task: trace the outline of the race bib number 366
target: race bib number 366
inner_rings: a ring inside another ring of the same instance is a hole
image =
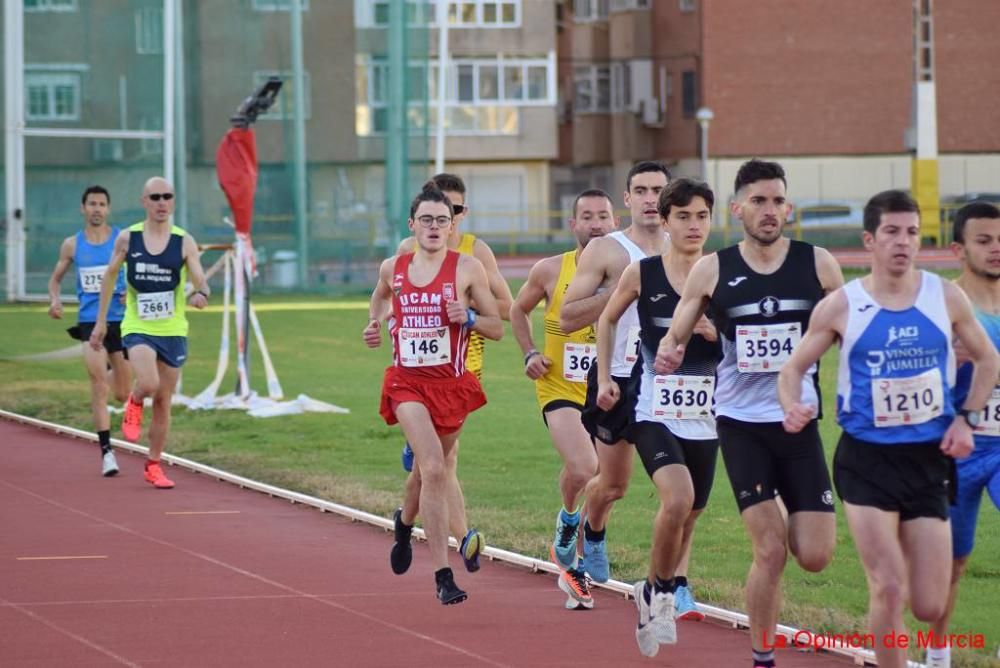
[[[874,420],[876,427],[887,427],[903,425],[918,425],[929,421],[942,414],[944,401],[941,376],[938,369],[931,369],[919,375],[905,378],[883,379],[871,379]]]
[[[715,384],[715,378],[710,376],[655,375],[654,379],[651,411],[654,418],[658,420],[673,419],[677,420],[708,419],[712,417],[711,406]]]
[[[398,333],[400,364],[405,367],[419,367],[434,366],[449,363],[451,359],[450,330],[447,326],[439,328],[401,328]]]
[[[166,292],[143,293],[137,293],[137,309],[140,320],[156,320],[167,319],[173,317],[175,312],[175,295],[174,291],[164,291]]]
[[[786,362],[801,339],[801,327],[799,323],[784,323],[780,324],[758,326],[752,325],[737,325],[736,330],[736,338],[738,371],[746,373],[770,373],[779,371],[782,365]]]
[[[107,269],[107,265],[100,266],[80,267],[79,272],[80,284],[84,293],[99,293],[101,289],[103,275]]]
[[[572,343],[566,342],[564,346],[563,365],[563,378],[568,381],[581,383],[586,382],[589,370],[595,361],[597,349],[596,344]]]

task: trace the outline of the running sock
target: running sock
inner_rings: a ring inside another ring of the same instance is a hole
[[[754,664],[754,668],[775,668],[774,653],[773,649],[762,652],[752,649],[752,653]]]
[[[440,582],[443,578],[453,576],[452,568],[446,567],[435,571],[435,578],[436,582]]]
[[[660,593],[674,593],[677,585],[674,578],[663,580],[658,576],[655,577],[654,588],[655,592]]]
[[[571,512],[567,511],[564,506],[561,510],[561,518],[564,523],[570,525],[579,525],[580,515],[578,510]]]
[[[110,430],[101,430],[97,432],[97,433],[102,454],[106,454],[111,451],[110,436]]]
[[[647,578],[644,584],[643,591],[643,598],[646,604],[650,604],[652,591],[652,588]]]
[[[599,531],[594,530],[590,525],[588,520],[584,524],[585,539],[592,542],[599,542],[605,539],[606,528]]]
[[[676,587],[688,587],[688,581],[686,576],[675,576],[673,579]]]
[[[160,464],[160,460],[155,460],[147,459],[144,465],[144,469],[147,470],[151,466]]]
[[[928,661],[946,662],[950,665],[950,647],[934,648],[936,647],[928,647],[926,657]]]

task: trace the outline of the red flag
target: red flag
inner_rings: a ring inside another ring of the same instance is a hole
[[[232,128],[224,136],[217,151],[216,160],[217,176],[232,211],[236,229],[238,235],[249,237],[252,225],[252,214],[258,174],[258,165],[254,133],[252,129]]]

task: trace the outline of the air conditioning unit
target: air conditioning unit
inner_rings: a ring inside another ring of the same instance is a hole
[[[649,128],[663,128],[665,119],[658,100],[652,97],[648,97],[640,100],[640,115],[643,125]]]

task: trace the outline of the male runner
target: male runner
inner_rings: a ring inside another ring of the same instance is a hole
[[[399,423],[413,448],[422,477],[420,506],[434,565],[437,595],[442,604],[460,603],[468,596],[456,585],[446,556],[449,520],[447,457],[468,414],[487,402],[476,377],[466,369],[465,358],[469,332],[474,330],[491,339],[500,340],[504,329],[481,262],[446,248],[452,224],[452,205],[445,195],[430,184],[412,201],[409,226],[416,238],[417,250],[387,259],[380,266],[379,279],[371,297],[369,322],[363,332],[364,342],[373,349],[381,344],[381,322],[391,315],[390,336],[393,342],[393,363],[385,372],[380,413],[389,425]],[[478,305],[478,313],[467,306],[472,300]]]
[[[466,187],[464,181],[455,174],[441,173],[432,177],[431,182],[449,198],[454,212],[453,224],[447,242],[448,248],[477,258],[483,265],[487,273],[491,292],[495,298],[502,318],[508,320],[512,297],[509,287],[499,272],[496,259],[488,244],[471,233],[462,233],[459,228],[469,210],[466,204]],[[395,544],[391,556],[392,569],[398,574],[405,573],[412,559],[411,536],[414,521],[419,510],[420,486],[420,472],[412,470],[413,452],[408,441],[402,451],[402,467],[409,472],[402,505],[394,516],[395,530]],[[468,529],[463,492],[457,478],[458,442],[450,451],[446,462],[449,478],[448,502],[452,533],[460,543],[459,551],[469,572],[476,572],[479,567],[478,557],[484,545],[483,537],[474,529]],[[473,331],[470,335],[466,363],[469,370],[481,381],[485,341],[484,337]],[[416,249],[415,236],[401,241],[397,254],[412,252]]]
[[[47,285],[50,301],[49,316],[59,320],[64,313],[60,295],[60,283],[72,263],[76,265],[76,288],[79,305],[77,325],[68,330],[73,339],[87,342],[93,329],[97,314],[101,284],[119,229],[108,225],[110,210],[110,194],[100,185],[89,186],[82,194],[80,210],[85,222],[84,228],[62,242],[58,260]],[[123,402],[127,397],[131,380],[128,366],[123,358],[120,325],[124,312],[125,278],[120,274],[116,277],[114,293],[115,299],[110,310],[108,335],[102,348],[95,350],[88,345],[82,345],[83,358],[90,380],[91,411],[102,454],[102,475],[108,478],[120,472],[110,442],[110,418],[107,406],[109,388],[113,390],[116,401]]]
[[[163,472],[160,459],[168,437],[172,396],[180,370],[187,357],[188,322],[185,313],[185,303],[202,310],[207,304],[209,290],[196,243],[192,236],[171,222],[174,205],[174,189],[163,177],[153,177],[145,183],[141,200],[147,217],[119,234],[103,280],[97,317],[89,343],[95,351],[102,347],[108,328],[107,320],[114,282],[122,265],[126,265],[127,300],[121,330],[135,382],[126,404],[121,432],[128,441],[137,442],[141,435],[144,399],[151,396],[153,404],[153,414],[149,432],[149,453],[144,469],[144,479],[158,489],[170,489],[175,485]],[[185,285],[188,275],[196,289],[189,298],[185,298]]]
[[[950,618],[955,606],[960,581],[973,548],[979,510],[984,490],[989,494],[995,507],[1000,510],[1000,388],[995,388],[974,432],[975,449],[969,457],[957,461],[957,489],[950,510],[953,564],[947,608],[944,613],[931,627],[937,638],[947,638]],[[973,202],[959,209],[954,220],[952,249],[962,262],[962,275],[955,281],[971,301],[977,319],[986,331],[995,348],[1000,349],[1000,210],[995,205],[983,202]],[[972,377],[972,365],[964,363],[964,351],[957,349],[959,365],[954,395],[956,409],[965,405]],[[927,668],[950,668],[950,646],[928,648],[926,662]]]
[[[690,269],[701,257],[711,223],[714,194],[705,183],[683,178],[672,181],[660,194],[657,208],[669,234],[670,244],[665,255],[646,258],[627,266],[598,322],[598,406],[610,411],[621,398],[621,389],[611,378],[610,361],[618,322],[627,309],[637,303],[641,342],[642,376],[630,437],[661,500],[653,524],[651,557],[647,579],[634,584],[634,594],[639,616],[635,634],[641,654],[651,657],[658,653],[660,644],[677,643],[675,616],[676,569],[684,552],[689,547],[695,521],[705,507],[713,484],[718,444],[712,406],[716,366],[722,353],[714,330],[693,335],[680,366],[672,376],[655,376],[653,366],[658,345],[668,328]]]
[[[838,420],[843,430],[834,459],[834,477],[852,535],[869,583],[869,626],[879,667],[904,668],[907,664],[907,649],[884,639],[905,635],[903,612],[908,605],[919,621],[939,620],[947,606],[952,565],[948,502],[954,484],[953,459],[965,457],[973,450],[973,434],[1000,372],[1000,357],[973,312],[970,302],[960,288],[934,274],[917,270],[913,264],[920,247],[920,220],[918,203],[906,192],[891,189],[873,196],[864,209],[862,241],[872,255],[872,272],[829,295],[815,308],[808,331],[780,372],[779,391],[786,431],[795,434],[812,422],[818,406],[814,397],[803,397],[803,378],[833,343],[840,341],[837,393]],[[956,411],[951,395],[957,371],[952,336],[960,338],[975,368],[964,404]]]
[[[639,355],[638,320],[635,308],[630,306],[623,317],[616,333],[611,369],[614,380],[623,387],[623,398],[610,413],[602,410],[596,405],[597,387],[597,368],[592,365],[588,377],[588,390],[582,419],[589,433],[597,439],[598,474],[588,488],[585,505],[583,569],[597,582],[606,582],[610,577],[605,538],[606,523],[613,503],[624,496],[632,470],[633,450],[627,446],[627,427],[631,423],[638,375],[632,376]],[[659,195],[670,179],[669,170],[660,162],[644,161],[634,165],[627,175],[624,203],[630,209],[631,219],[629,227],[593,241],[581,254],[577,270],[564,295],[559,324],[562,331],[575,331],[596,323],[622,273],[629,264],[645,257],[662,254],[667,239],[656,207]]]
[[[553,443],[563,462],[559,483],[563,505],[557,516],[555,539],[550,549],[550,557],[562,570],[558,584],[572,599],[585,607],[594,605],[585,576],[577,567],[577,536],[580,519],[578,502],[586,486],[597,472],[597,457],[592,440],[582,424],[580,417],[585,399],[587,373],[597,353],[593,325],[566,334],[559,326],[559,311],[567,288],[575,272],[581,252],[593,240],[604,236],[618,225],[611,198],[602,190],[590,189],[582,192],[575,199],[569,224],[577,242],[574,250],[541,260],[533,266],[511,309],[511,327],[524,355],[526,377],[535,381],[536,392],[542,415]],[[544,344],[541,352],[536,348],[532,335],[530,314],[543,298],[546,302],[544,317]]]
[[[835,519],[830,479],[815,419],[799,434],[787,434],[782,428],[784,412],[777,398],[777,373],[799,341],[813,309],[823,296],[844,284],[839,266],[827,250],[781,236],[789,210],[784,171],[779,164],[754,159],[743,164],[736,175],[731,213],[744,224],[744,241],[699,260],[691,270],[670,328],[660,344],[655,367],[658,374],[672,374],[684,360],[685,347],[700,316],[710,307],[723,344],[723,358],[718,368],[715,393],[717,429],[724,462],[753,551],[746,589],[754,667],[773,667],[773,646],[781,597],[780,584],[789,549],[803,569],[815,572],[829,564],[835,544]],[[818,405],[818,375],[814,366],[803,382],[803,394]],[[788,519],[776,500],[780,494]]]

